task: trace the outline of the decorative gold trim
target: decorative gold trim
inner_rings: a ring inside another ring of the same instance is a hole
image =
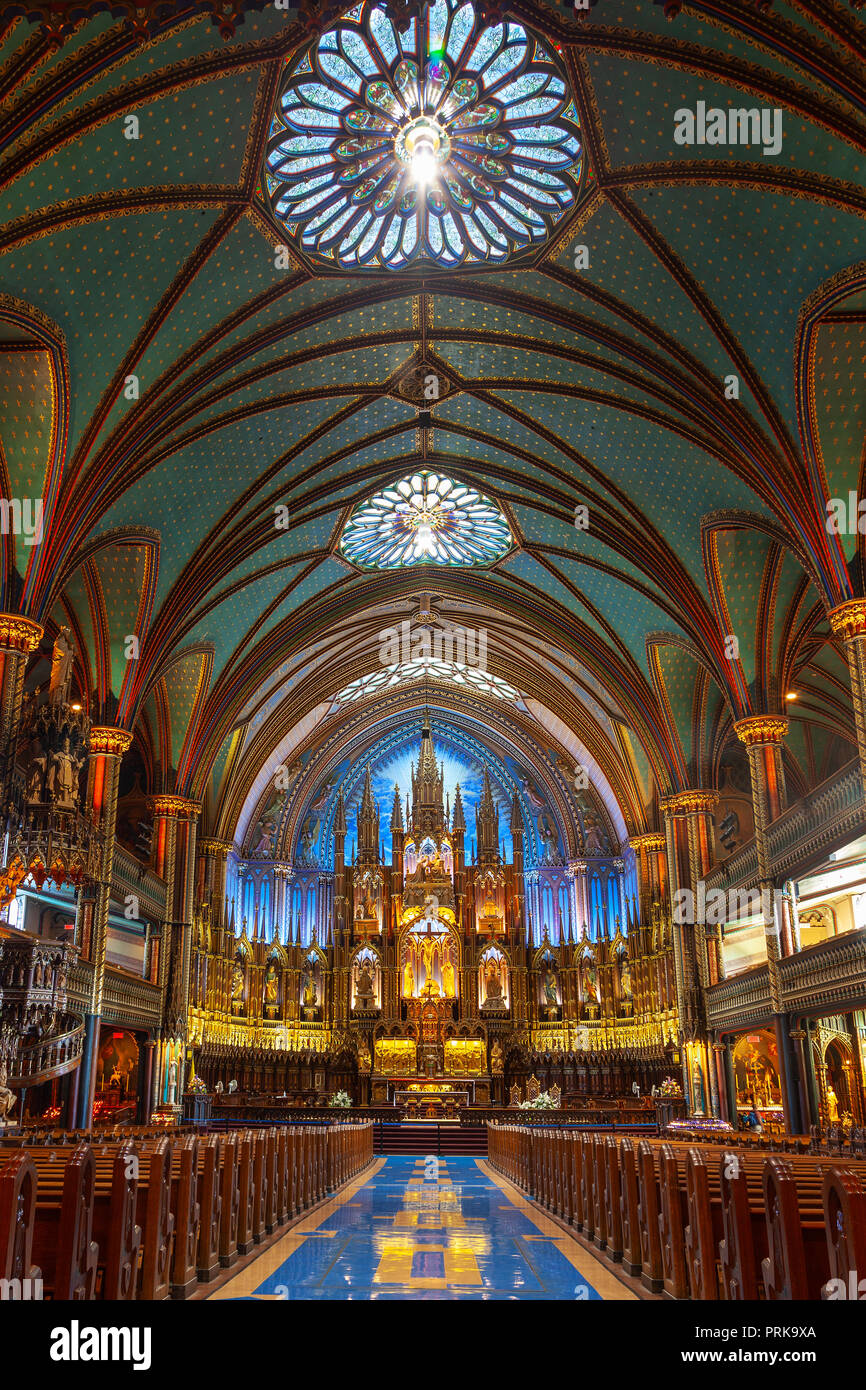
[[[666,841],[663,834],[656,832],[646,832],[629,838],[628,842],[631,848],[638,851],[642,848],[648,852],[661,851],[666,848]]]
[[[205,855],[218,855],[223,854],[227,856],[234,847],[233,841],[225,841],[214,838],[206,838],[199,841],[199,852]],[[161,798],[154,798],[155,801]]]
[[[788,733],[789,721],[787,716],[755,715],[735,722],[734,729],[740,741],[749,746],[760,744],[779,744]]]
[[[30,654],[37,648],[42,638],[44,629],[36,622],[18,615],[4,613],[0,615],[0,647]]]
[[[90,750],[92,754],[121,756],[131,745],[133,736],[131,732],[115,727],[96,726],[90,730]]]
[[[202,809],[201,803],[170,794],[161,794],[150,797],[150,805],[155,817],[160,817],[192,820],[199,815]]]
[[[712,812],[718,801],[718,793],[709,790],[695,789],[675,793],[661,802],[662,811],[672,815],[686,815]],[[662,848],[661,844],[656,847]]]
[[[830,611],[828,615],[834,635],[848,639],[866,635],[866,599],[860,598],[855,598],[846,601]]]

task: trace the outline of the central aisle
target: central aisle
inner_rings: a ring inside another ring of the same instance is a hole
[[[366,1300],[381,1299],[569,1300],[632,1299],[636,1296],[562,1228],[526,1202],[514,1187],[473,1158],[390,1157],[301,1221],[212,1295],[212,1299]]]

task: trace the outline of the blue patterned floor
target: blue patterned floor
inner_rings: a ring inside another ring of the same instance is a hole
[[[514,1201],[470,1158],[431,1159],[392,1156],[376,1174],[340,1196],[313,1229],[296,1228],[216,1296],[332,1301],[352,1299],[597,1300],[600,1296],[578,1268],[596,1265],[569,1236],[537,1211],[530,1212],[515,1192]]]

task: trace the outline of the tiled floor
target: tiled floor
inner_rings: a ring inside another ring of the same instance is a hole
[[[301,1222],[210,1296],[215,1299],[363,1300],[382,1299],[569,1300],[632,1299],[635,1295],[558,1225],[525,1202],[517,1190],[471,1158],[430,1159],[392,1156]]]

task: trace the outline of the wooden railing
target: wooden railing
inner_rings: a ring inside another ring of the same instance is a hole
[[[35,1086],[45,1081],[62,1075],[80,1064],[84,1042],[84,1022],[75,1016],[67,1016],[65,1028],[51,1036],[23,1046],[10,1060],[9,1084],[16,1088]]]

